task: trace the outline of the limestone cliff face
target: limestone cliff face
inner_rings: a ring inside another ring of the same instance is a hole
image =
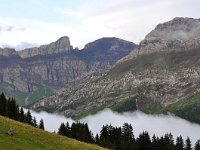
[[[145,38],[136,49],[116,63],[109,71],[99,72],[92,73],[85,77],[75,81],[68,87],[50,97],[45,98],[34,104],[31,108],[39,111],[44,110],[63,114],[68,117],[72,117],[76,118],[83,117],[83,114],[89,114],[90,112],[94,112],[104,108],[123,109],[127,109],[131,105],[135,104],[135,108],[141,110],[150,112],[159,109],[167,107],[168,105],[183,101],[199,93],[200,73],[200,36],[199,31],[200,19],[182,18],[176,18],[168,22],[159,25],[152,31]],[[93,46],[90,43],[87,48]],[[193,112],[188,112],[189,114]]]
[[[106,38],[100,39],[90,44],[93,46],[88,46],[81,50],[73,49],[71,45],[68,37],[62,37],[55,42],[35,48],[26,49],[21,51],[16,51],[13,49],[0,49],[0,91],[4,91],[9,93],[12,97],[12,93],[23,94],[29,96],[39,89],[43,87],[47,87],[55,91],[56,91],[66,86],[71,82],[76,79],[80,77],[98,69],[107,69],[113,65],[117,61],[134,49],[136,45],[134,43],[125,41],[115,38]],[[24,102],[22,104],[29,104]]]

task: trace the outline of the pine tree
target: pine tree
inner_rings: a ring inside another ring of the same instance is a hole
[[[133,147],[135,141],[133,133],[133,129],[131,125],[132,124],[124,123],[122,129],[122,139],[123,147],[126,149],[131,149],[131,147]]]
[[[66,136],[66,127],[64,123],[61,123],[60,128],[59,126],[58,134],[61,135]]]
[[[31,125],[33,125],[33,123],[32,116],[30,110],[28,110],[26,114],[25,121],[27,123]]]
[[[104,126],[103,126],[101,131],[100,132],[100,145],[104,147],[108,147],[110,143],[109,142],[109,136],[108,129],[108,125]]]
[[[184,148],[184,144],[182,136],[178,136],[180,137],[177,137],[176,144],[175,146],[177,150],[183,150]]]
[[[196,150],[200,150],[200,140],[198,140],[195,145],[194,149]]]
[[[18,120],[19,115],[18,117],[19,113],[19,108],[16,103],[16,101],[12,98],[11,100],[10,98],[8,103],[7,107],[8,105],[7,110],[7,114],[9,118],[13,119]]]
[[[185,142],[185,148],[183,149],[188,150],[192,150],[192,148],[191,141],[189,137],[188,136]]]
[[[19,121],[21,122],[25,122],[25,116],[24,112],[23,107],[20,108],[19,117]]]
[[[7,112],[6,113],[6,108],[7,100],[3,92],[0,96],[0,115],[5,116],[6,116]]]
[[[71,133],[71,129],[68,122],[66,124],[66,136],[68,137],[72,136],[69,134]]]
[[[99,144],[99,137],[98,132],[95,137],[95,143],[98,144]]]
[[[33,126],[37,128],[38,128],[37,121],[35,117],[34,116],[33,122]]]
[[[157,149],[159,149],[159,144],[158,143],[159,139],[155,136],[155,133],[152,138],[152,150]]]
[[[151,140],[149,136],[148,132],[142,132],[144,133],[140,134],[136,141],[136,145],[137,149],[142,150],[150,150],[151,148]]]
[[[39,128],[43,130],[44,130],[44,124],[43,119],[41,119],[39,124]]]

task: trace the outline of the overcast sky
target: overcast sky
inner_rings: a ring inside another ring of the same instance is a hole
[[[82,47],[87,43],[102,37],[117,37],[137,43],[143,39],[147,33],[151,31],[158,24],[172,19],[175,17],[187,17],[200,18],[199,14],[200,6],[200,0],[72,0],[58,0],[60,1],[52,0],[0,0],[0,46],[3,47],[10,46],[18,49],[22,49],[25,47],[30,47],[37,45],[46,44],[56,40],[62,36],[66,36],[70,37],[71,43],[74,47]]]

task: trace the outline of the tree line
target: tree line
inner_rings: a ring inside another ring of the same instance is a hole
[[[140,134],[137,138],[135,138],[133,132],[133,127],[130,125],[132,124],[124,123],[122,127],[114,127],[110,125],[103,126],[100,132],[100,134],[96,134],[95,138],[92,133],[89,129],[87,123],[79,123],[81,122],[74,123],[70,126],[68,122],[66,124],[62,123],[61,124],[58,130],[58,134],[61,135],[76,139],[82,141],[90,143],[93,143],[110,149],[119,150],[191,150],[194,148],[194,150],[200,150],[200,140],[197,141],[194,147],[193,148],[191,142],[191,141],[189,137],[184,141],[184,139],[180,136],[176,138],[176,141],[174,141],[173,135],[170,133],[160,137],[155,137],[157,136],[153,135],[152,139],[147,131],[144,132]]]
[[[11,119],[13,119],[21,122],[26,123],[33,126],[37,128],[43,129],[44,131],[44,123],[42,118],[39,123],[38,125],[36,118],[34,117],[32,117],[32,115],[29,109],[27,112],[28,113],[25,113],[23,107],[19,107],[16,103],[15,99],[13,98],[5,98],[7,97],[3,94],[5,93],[1,93],[0,98],[0,115],[7,117]]]

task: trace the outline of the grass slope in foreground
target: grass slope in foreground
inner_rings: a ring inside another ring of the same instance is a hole
[[[30,126],[4,117],[0,116],[0,149],[3,150],[53,150],[57,149],[58,150],[80,150],[78,149],[85,150],[102,150],[104,149],[100,147],[95,145],[83,143],[76,140],[65,137],[60,136],[56,134],[50,133]],[[7,132],[9,128],[13,128],[15,133],[15,134],[11,136],[7,135]]]

